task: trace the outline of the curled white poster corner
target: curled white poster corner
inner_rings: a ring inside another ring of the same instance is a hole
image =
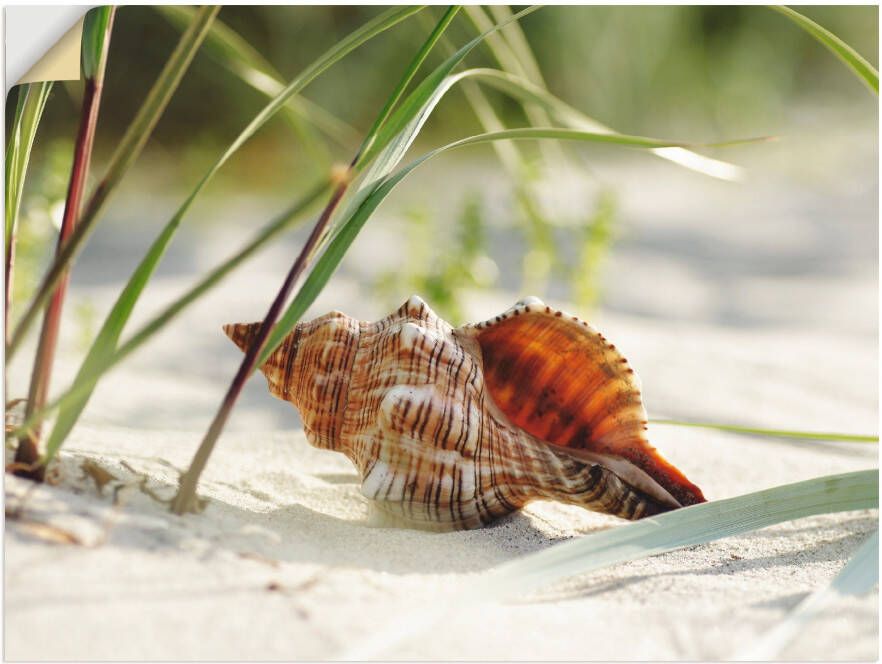
[[[72,6],[7,6],[4,11],[5,53],[5,84],[6,94],[15,85],[30,82],[50,80],[76,80],[80,78],[80,52],[83,17],[94,5]]]

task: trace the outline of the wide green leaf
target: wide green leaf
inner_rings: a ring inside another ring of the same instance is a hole
[[[771,9],[787,17],[808,33],[832,52],[872,91],[878,95],[879,86],[877,70],[850,46],[834,34],[802,14],[786,6],[770,6]]]
[[[473,579],[454,590],[416,623],[410,621],[406,616],[390,618],[390,628],[380,631],[338,658],[360,660],[371,659],[443,621],[455,608],[509,600],[537,590],[568,577],[627,562],[756,530],[784,522],[815,515],[878,508],[879,469],[874,469],[821,477],[730,498],[687,507],[571,540],[502,564],[481,578]]]

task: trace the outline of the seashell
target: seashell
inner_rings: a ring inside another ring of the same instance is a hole
[[[612,344],[587,323],[549,307],[537,298],[527,298],[491,320],[455,328],[440,318],[416,295],[396,311],[377,322],[361,322],[336,311],[297,326],[261,368],[273,396],[291,402],[301,415],[308,440],[315,446],[342,452],[355,464],[362,478],[362,493],[389,513],[430,526],[469,528],[482,526],[537,499],[553,499],[632,520],[704,501],[703,493],[649,444],[638,378]],[[248,348],[261,323],[225,325],[225,333],[243,350]]]

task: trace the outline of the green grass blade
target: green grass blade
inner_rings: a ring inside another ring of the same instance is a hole
[[[872,469],[821,477],[776,487],[732,498],[714,501],[680,509],[575,540],[500,566],[485,583],[488,588],[496,588],[499,595],[510,597],[534,590],[571,575],[584,573],[614,564],[643,558],[680,548],[704,543],[804,517],[848,511],[878,508],[879,469]]]
[[[528,101],[544,108],[558,121],[572,128],[603,133],[615,131],[568,104],[530,81],[512,74],[494,69],[479,68],[462,72],[459,76],[472,78],[495,89],[524,102]],[[711,177],[731,181],[740,180],[743,176],[742,169],[727,162],[710,158],[680,147],[653,149],[654,154],[671,162]]]
[[[26,173],[34,140],[41,117],[52,86],[52,81],[24,84],[19,88],[17,104],[7,145],[5,171],[5,236],[6,248],[8,253],[18,218]]]
[[[291,226],[292,222],[302,217],[330,187],[330,182],[322,182],[312,188],[294,205],[271,222],[240,250],[209,273],[195,285],[165,308],[162,312],[146,323],[126,341],[111,353],[91,354],[82,365],[70,387],[62,394],[22,424],[13,434],[18,436],[23,435],[58,409],[63,413],[56,422],[48,445],[47,458],[51,458],[74,425],[100,378],[163,329],[191,304],[220,283],[224,278],[261,248]]]
[[[329,67],[360,45],[416,12],[421,8],[405,7],[390,9],[364,25],[334,45],[296,78],[254,118],[206,173],[153,243],[135,270],[107,316],[81,367],[91,373],[93,367],[106,363],[117,347],[119,339],[136,303],[160,261],[191,205],[207,184],[228,159],[294,95]],[[47,444],[46,458],[51,459],[62,443],[67,433],[79,417],[91,391],[69,410],[60,411],[58,420],[65,425],[54,427]]]
[[[218,19],[212,26],[205,44],[205,51],[228,70],[254,89],[271,98],[280,93],[285,87],[282,74],[241,36]],[[283,110],[299,133],[304,134],[304,120],[343,146],[357,144],[361,136],[355,129],[320,106],[299,95],[292,96]],[[178,29],[184,29],[195,13],[195,9],[188,6],[166,5],[154,5],[154,9]]]
[[[506,24],[498,24],[486,32],[471,40],[429,74],[389,118],[360,159],[360,163],[367,163],[382,152],[385,157],[376,161],[365,181],[371,182],[389,173],[404,155],[438,101],[450,86],[445,80],[453,69],[479,44],[489,35],[501,28]],[[533,5],[513,16],[510,21],[519,20],[540,8]],[[407,126],[410,130],[404,131]]]
[[[511,52],[516,59],[523,72],[523,77],[532,82],[544,88],[546,84],[540,68],[533,52],[519,23],[515,22],[506,25],[500,33],[506,41]],[[507,20],[511,15],[510,7],[506,5],[490,5],[486,8],[498,23]]]
[[[761,428],[736,425],[662,419],[651,419],[650,423],[665,425],[700,428],[762,436],[810,440],[852,442],[861,443],[879,443],[879,436],[847,434],[831,432],[812,432]]]
[[[807,17],[786,6],[769,6],[769,8],[787,17],[831,51],[872,91],[878,95],[879,86],[877,70],[850,46],[834,34]]]
[[[815,515],[878,508],[879,469],[873,469],[821,477],[721,500],[691,506],[568,541],[501,565],[481,579],[471,580],[445,602],[438,602],[443,608],[417,626],[420,631],[428,629],[458,607],[503,601],[534,591],[571,576],[679,549],[749,532],[784,522]],[[338,659],[368,660],[419,633],[400,624],[407,621],[392,619],[390,629],[382,630]]]
[[[438,27],[430,36],[423,48],[412,59],[399,83],[393,91],[361,147],[344,173],[337,173],[336,186],[301,250],[293,262],[267,312],[255,338],[247,350],[238,369],[187,470],[180,478],[179,489],[171,503],[171,510],[178,514],[201,509],[195,493],[199,478],[230,415],[246,382],[257,365],[258,355],[295,285],[325,240],[331,225],[333,214],[349,187],[352,174],[364,152],[365,147],[370,144],[409,82],[422,63],[434,43],[449,23],[457,9],[452,7],[439,22]]]
[[[366,138],[365,145],[352,170],[360,172],[366,164],[370,164],[347,194],[337,213],[337,219],[348,219],[354,214],[378,182],[390,173],[402,159],[435,107],[457,79],[448,75],[486,36],[505,26],[503,22],[468,42],[429,74],[407,97],[379,128]],[[509,21],[516,21],[539,9],[534,5],[511,17]]]
[[[47,100],[52,87],[52,81],[24,84],[19,88],[16,109],[14,114],[6,151],[5,176],[5,304],[4,312],[7,332],[9,311],[12,301],[12,283],[15,253],[15,239],[25,179],[29,161],[38,126]]]
[[[402,77],[384,105],[367,134],[366,138],[353,161],[355,165],[367,160],[369,153],[381,130],[418,70],[447,28],[459,10],[460,6],[450,6],[438,22],[413,59],[408,69]]]
[[[488,35],[485,44],[499,65],[506,71],[531,81],[540,87],[544,87],[544,81],[525,39],[522,46],[529,52],[528,56],[514,47],[510,38],[511,31],[515,30],[523,35],[517,22],[510,20],[513,14],[506,8],[493,9],[487,8],[494,16],[497,23],[503,25],[500,31]],[[555,164],[559,165],[568,163],[568,159],[561,146],[555,143],[543,143],[538,146],[546,164]],[[521,104],[529,123],[534,126],[550,126],[552,122],[543,108],[528,101]],[[488,30],[494,23],[481,6],[473,5],[466,8],[466,14],[479,32]]]
[[[182,37],[147,96],[114,153],[103,177],[98,183],[84,208],[76,228],[56,256],[12,334],[6,349],[7,361],[15,354],[31,325],[91,232],[111,194],[139,155],[179,84],[219,8],[215,7],[202,7],[192,25]]]
[[[779,658],[782,651],[799,637],[819,614],[838,599],[843,597],[864,595],[872,590],[879,580],[879,534],[877,529],[862,545],[850,560],[829,585],[813,593],[801,602],[777,625],[758,640],[732,657],[733,660],[748,661],[767,661]],[[823,629],[821,624],[816,628]]]
[[[431,113],[444,95],[458,79],[449,74],[484,39],[507,24],[521,19],[540,8],[532,5],[471,40],[449,57],[421,82],[381,127],[365,140],[366,148],[362,150],[352,170],[358,173],[366,163],[371,166],[360,175],[357,182],[349,190],[337,212],[337,219],[348,220],[355,214],[382,178],[386,177],[402,159]],[[260,356],[269,356],[264,349]]]
[[[109,36],[108,26],[110,25],[112,14],[112,6],[105,6],[89,10],[84,18],[81,43],[81,70],[84,79],[92,79],[99,75],[103,76],[100,71],[103,67],[105,44]]]
[[[294,299],[271,332],[255,366],[260,367],[284,339],[315,299],[336,269],[351,244],[372,213],[392,190],[415,169],[429,160],[447,151],[467,146],[502,140],[530,140],[543,139],[574,140],[614,144],[635,148],[651,148],[678,145],[674,142],[644,137],[598,133],[556,128],[521,128],[487,133],[465,138],[435,149],[394,173],[366,187],[363,192],[362,202],[343,222]],[[412,131],[414,127],[412,123],[404,129],[404,133]],[[413,139],[407,135],[401,140],[408,141]]]

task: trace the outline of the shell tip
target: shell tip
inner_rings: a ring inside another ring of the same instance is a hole
[[[261,325],[260,321],[255,323],[244,323],[226,324],[222,326],[223,331],[243,352],[247,351],[252,341],[256,336]]]

